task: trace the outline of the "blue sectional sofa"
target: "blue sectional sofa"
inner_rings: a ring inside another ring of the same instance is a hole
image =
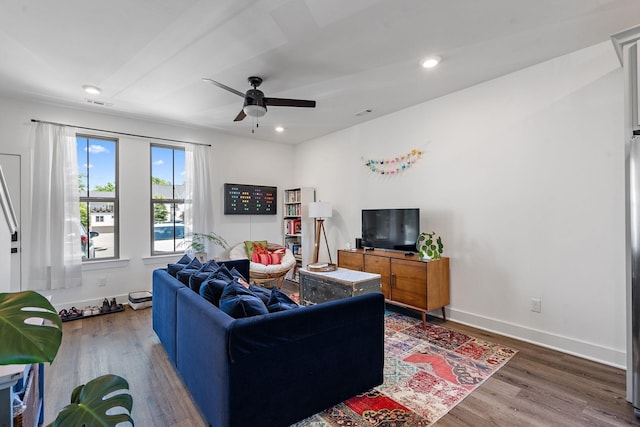
[[[153,329],[208,423],[213,427],[288,426],[382,383],[384,359],[384,298],[382,294],[370,294],[321,304],[239,319],[232,318],[168,273],[167,268],[153,271]],[[241,273],[248,273],[248,259],[224,262],[230,270],[234,266]]]

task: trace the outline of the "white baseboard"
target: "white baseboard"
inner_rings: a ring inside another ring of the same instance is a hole
[[[507,322],[454,309],[446,308],[447,319],[459,323],[505,336],[558,351],[601,363],[621,369],[626,370],[626,352],[571,338]]]

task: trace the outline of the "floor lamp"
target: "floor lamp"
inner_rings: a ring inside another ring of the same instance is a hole
[[[316,228],[314,248],[312,263],[317,265],[319,256],[320,234],[323,233],[328,252],[330,264],[333,264],[332,261],[324,226],[324,219],[332,217],[332,208],[330,203],[326,202],[313,202],[309,204],[309,217],[316,219]]]

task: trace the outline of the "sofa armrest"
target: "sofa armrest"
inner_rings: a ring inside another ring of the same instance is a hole
[[[177,300],[177,334],[176,341],[177,369],[194,400],[205,415],[210,424],[216,426],[228,426],[230,421],[227,408],[229,399],[228,352],[228,335],[233,319],[196,293],[191,292],[179,292]]]
[[[168,273],[166,269],[157,269],[153,271],[152,290],[153,299],[152,312],[152,327],[164,347],[169,358],[174,365],[176,364],[176,307],[177,293],[188,290],[184,285]]]
[[[234,425],[252,425],[259,419],[266,425],[287,425],[318,412],[382,383],[384,362],[384,298],[382,294],[374,293],[257,317],[237,320],[231,325],[229,340],[230,412],[230,418]],[[288,408],[284,412],[273,408]]]

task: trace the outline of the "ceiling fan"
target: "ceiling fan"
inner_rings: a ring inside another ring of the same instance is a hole
[[[244,93],[229,87],[223,84],[208,78],[201,79],[244,98],[243,108],[235,118],[234,121],[242,121],[246,116],[261,117],[265,115],[267,111],[267,106],[305,107],[312,108],[316,107],[316,101],[308,100],[291,99],[279,98],[265,97],[263,92],[257,88],[263,81],[261,77],[252,76],[247,79],[253,88]]]

